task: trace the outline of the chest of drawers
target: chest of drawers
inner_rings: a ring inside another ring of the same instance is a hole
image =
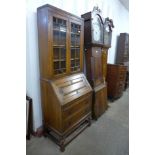
[[[124,89],[126,76],[127,68],[127,67],[123,65],[109,64],[107,66],[107,75],[108,91],[108,97],[114,99],[121,97]]]

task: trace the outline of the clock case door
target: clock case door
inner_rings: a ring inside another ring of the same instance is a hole
[[[86,65],[87,71],[86,69],[87,78],[90,83],[92,87],[95,87],[99,85],[104,82],[103,76],[103,72],[102,57],[102,49],[99,47],[91,47],[93,48],[88,48],[86,52],[85,51],[86,59]]]

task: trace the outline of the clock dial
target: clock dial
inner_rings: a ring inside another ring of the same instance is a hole
[[[105,30],[108,32],[110,32],[109,29],[108,25],[107,27],[106,25]]]
[[[111,44],[111,35],[112,35],[110,31],[109,26],[106,24],[105,23],[104,30],[104,35],[103,36],[104,40],[103,38],[104,42],[103,40],[104,45],[110,46]]]
[[[101,22],[98,16],[98,15],[95,14],[93,17],[92,24],[93,32],[92,33],[92,37],[94,38],[92,38],[95,42],[100,43],[102,38],[101,37],[102,34],[101,29],[102,29],[101,26]]]
[[[93,36],[94,34],[94,39],[95,41],[99,41],[100,39],[100,29],[98,25],[96,23],[94,26]]]

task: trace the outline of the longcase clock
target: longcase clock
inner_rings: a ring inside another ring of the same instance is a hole
[[[104,76],[105,69],[103,64],[103,60],[107,61],[106,60],[107,58],[106,57],[103,53],[104,41],[104,24],[100,9],[98,7],[94,7],[93,11],[84,14],[80,17],[84,18],[84,39],[85,53],[86,73],[87,78],[93,88],[93,105],[92,110],[93,118],[96,119],[101,115],[102,115],[107,108],[108,107],[107,102],[107,88],[105,80],[105,74]]]

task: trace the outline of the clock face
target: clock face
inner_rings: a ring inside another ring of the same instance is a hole
[[[104,32],[103,39],[104,37],[103,41],[104,45],[111,46],[111,40],[112,34],[108,25],[106,24],[104,27]]]
[[[98,24],[95,24],[94,27],[93,35],[94,37],[95,42],[96,41],[100,41],[100,35],[101,31],[100,33],[100,28]]]
[[[92,34],[92,40],[98,43],[102,42],[102,35],[101,28],[102,30],[101,26],[101,22],[98,16],[99,15],[95,15],[93,16],[92,25],[92,31],[93,29]]]
[[[110,32],[108,25],[107,27],[106,25],[105,30],[108,32]]]

